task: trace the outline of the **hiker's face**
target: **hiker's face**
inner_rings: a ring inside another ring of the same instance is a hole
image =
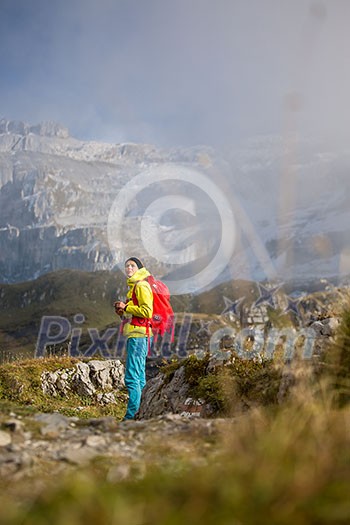
[[[125,263],[125,273],[129,279],[138,269],[138,267],[136,263],[134,261],[130,260]]]

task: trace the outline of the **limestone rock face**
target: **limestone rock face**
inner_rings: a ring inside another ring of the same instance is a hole
[[[33,279],[44,273],[64,268],[92,271],[99,270],[112,270],[118,259],[118,246],[110,247],[107,235],[108,216],[114,201],[122,188],[134,177],[150,167],[164,163],[181,162],[191,166],[196,164],[200,151],[163,152],[151,145],[125,144],[112,144],[80,141],[69,136],[68,130],[55,122],[46,122],[36,125],[30,125],[24,122],[0,119],[0,274],[2,282],[9,283]],[[136,206],[132,219],[134,227],[130,229],[127,241],[130,245],[130,251],[139,246],[138,237],[143,205],[140,199],[148,199],[148,195],[137,197],[139,189],[135,188]]]
[[[42,136],[64,138],[68,138],[69,134],[68,129],[57,123],[53,121],[48,121],[35,125],[30,125],[22,121],[10,121],[3,118],[0,121],[0,134],[10,134],[22,136],[27,136],[32,134]]]
[[[232,279],[231,265],[236,279],[266,280],[266,269],[276,268],[280,279],[301,282],[322,278],[333,278],[349,275],[348,253],[349,241],[349,155],[345,152],[322,153],[322,146],[315,144],[298,144],[293,147],[298,153],[298,164],[290,167],[295,174],[292,191],[296,196],[294,208],[281,213],[276,203],[281,202],[288,188],[281,187],[280,169],[291,156],[282,139],[277,137],[263,137],[258,141],[251,141],[240,149],[230,149],[225,155],[203,146],[162,150],[148,144],[112,144],[78,140],[70,136],[66,128],[54,122],[45,122],[33,125],[20,121],[0,119],[0,274],[3,284],[33,279],[44,273],[64,268],[92,271],[112,269],[123,253],[137,251],[146,264],[150,261],[160,277],[170,271],[176,279],[182,276],[182,264],[192,264],[196,274],[204,260],[212,261],[223,233],[221,214],[228,209],[218,209],[218,200],[212,191],[215,186],[219,195],[228,197],[234,218],[225,228],[235,234],[235,249],[227,268],[220,277],[221,281]],[[138,175],[146,174],[166,165],[175,166],[180,173],[183,167],[195,171],[197,178],[192,181],[177,181],[186,187],[182,195],[172,179],[169,192],[169,180],[158,183],[156,192],[153,184],[138,181],[131,189],[134,198],[132,210],[128,216],[128,239],[116,239],[114,247],[108,241],[107,228],[109,213],[118,195]],[[175,204],[174,208],[168,205],[158,232],[169,253],[176,252],[176,268],[169,269],[168,260],[155,257],[142,245],[145,239],[148,248],[155,236],[145,226],[140,241],[144,215],[154,201],[171,194]],[[215,185],[205,188],[205,176]],[[178,192],[181,200],[173,198]]]

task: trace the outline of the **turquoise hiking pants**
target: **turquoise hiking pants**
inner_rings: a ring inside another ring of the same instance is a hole
[[[146,383],[146,376],[145,371],[146,363],[146,359],[148,352],[148,337],[135,337],[133,338],[128,338],[126,349],[127,354],[126,359],[125,382],[129,395],[127,410],[124,419],[133,419],[140,406],[141,396],[142,391]],[[152,338],[150,338],[150,345],[152,342]]]

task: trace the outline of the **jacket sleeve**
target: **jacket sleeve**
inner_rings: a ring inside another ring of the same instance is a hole
[[[133,304],[132,300],[128,302],[124,312],[126,312],[137,317],[148,318],[152,318],[153,310],[153,294],[150,286],[148,282],[143,281],[136,284],[134,290],[138,302],[138,306]]]

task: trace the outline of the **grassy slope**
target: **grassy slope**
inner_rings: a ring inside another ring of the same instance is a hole
[[[113,308],[113,302],[119,297],[124,297],[126,291],[125,276],[120,272],[108,272],[104,271],[91,273],[74,270],[62,270],[42,276],[33,281],[10,285],[0,285],[0,353],[4,356],[8,352],[28,356],[33,354],[39,331],[42,316],[64,316],[74,325],[73,319],[75,314],[82,313],[85,317],[85,324],[78,325],[83,329],[82,345],[89,345],[90,341],[86,328],[95,327],[101,331],[110,326],[117,326],[119,321],[116,317]],[[181,313],[188,312],[195,312],[195,316],[206,321],[210,318],[215,319],[225,308],[224,296],[232,300],[245,297],[246,304],[252,304],[259,295],[255,283],[247,281],[234,281],[218,286],[212,290],[193,297],[188,296],[173,296],[171,300],[175,312],[179,312],[179,322],[181,322]]]
[[[39,277],[37,280],[11,285],[0,285],[1,295],[0,305],[1,311],[0,328],[15,328],[18,323],[26,324],[32,320],[34,316],[49,315],[64,315],[68,317],[80,312],[84,314],[88,320],[92,318],[98,322],[105,322],[105,317],[112,319],[112,303],[118,292],[122,291],[123,282],[120,273],[100,272],[92,273],[75,270],[62,270]]]
[[[33,354],[39,331],[42,316],[65,316],[74,325],[74,316],[78,313],[83,313],[86,322],[78,326],[83,329],[82,345],[84,341],[84,335],[88,328],[96,328],[101,331],[110,326],[118,326],[119,320],[114,313],[113,302],[118,298],[124,298],[126,291],[125,276],[120,272],[84,272],[76,270],[62,270],[44,275],[33,281],[9,285],[0,283],[0,350],[3,354],[14,352],[24,357]],[[196,308],[190,296],[174,296],[171,300],[175,312],[188,312]],[[211,313],[209,308],[205,307],[204,311]],[[85,339],[89,344],[88,335]]]
[[[116,325],[116,317],[113,307],[113,303],[117,298],[125,295],[125,277],[119,272],[98,272],[92,273],[75,270],[63,270],[44,275],[33,281],[10,285],[0,285],[0,351],[15,351],[26,354],[33,352],[39,331],[42,316],[64,316],[72,323],[76,313],[82,313],[85,318],[85,323],[81,324],[81,328],[94,327],[100,330],[109,325]]]

